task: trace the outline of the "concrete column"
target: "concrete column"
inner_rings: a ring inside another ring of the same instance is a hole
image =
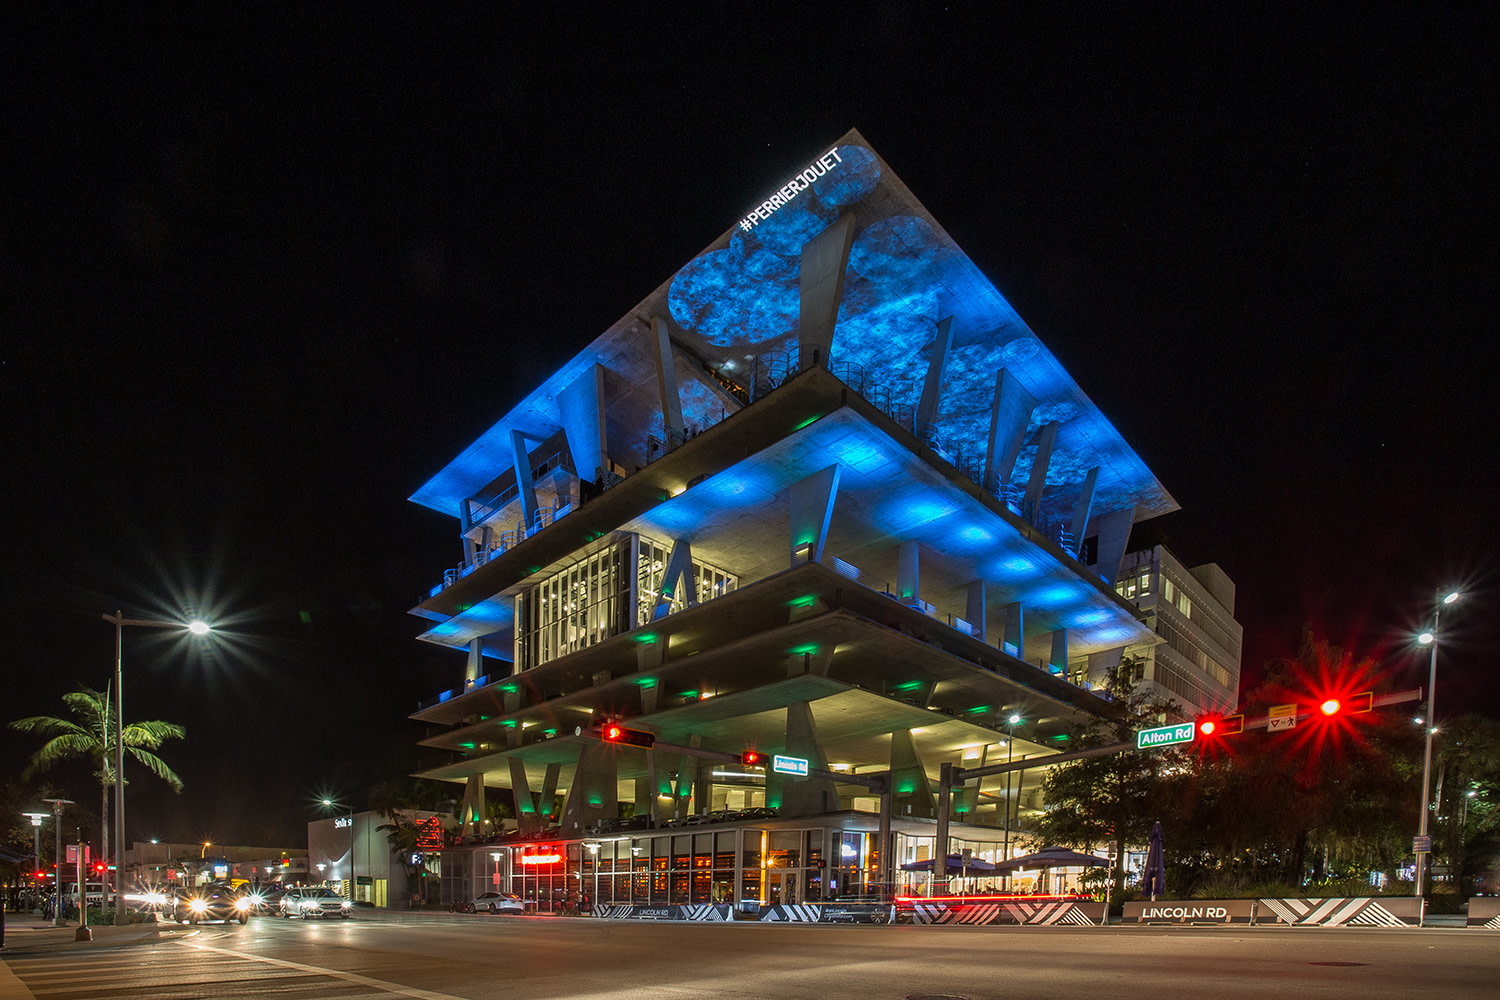
[[[655,357],[663,423],[667,438],[668,451],[685,438],[685,425],[676,376],[675,363],[666,319],[659,316],[652,319],[655,347]]]
[[[1005,620],[1001,649],[1011,655],[1018,657],[1024,657],[1024,616],[1022,604],[1018,602],[1007,604],[1004,610]]]
[[[1072,554],[1076,557],[1081,550],[1088,523],[1099,472],[1099,467],[1093,467],[1087,473],[1075,508],[1070,528],[1073,544]]]
[[[1121,564],[1127,549],[1135,511],[1133,507],[1113,511],[1098,518],[1098,537],[1095,568],[1105,581],[1112,585],[1118,581]]]
[[[606,428],[604,401],[604,368],[596,363],[556,395],[558,411],[576,474],[583,479],[598,480],[608,467]]]
[[[790,565],[794,567],[805,562],[821,562],[838,488],[840,469],[835,463],[793,484],[790,489]]]
[[[965,618],[973,628],[973,636],[981,641],[987,641],[986,583],[982,580],[975,580],[968,585]]]
[[[936,424],[941,405],[942,393],[942,384],[953,339],[953,316],[948,316],[938,322],[935,337],[930,349],[926,378],[915,416],[915,431],[918,437],[924,439],[928,428]]]
[[[1007,370],[1001,369],[997,375],[991,414],[990,430],[987,447],[984,483],[987,488],[995,488],[1010,481],[1036,401]]]
[[[845,214],[823,232],[807,242],[802,249],[800,267],[799,343],[804,365],[811,363],[815,354],[818,364],[827,365],[833,342],[836,322],[843,295],[844,283],[853,236],[854,216]]]
[[[918,544],[915,540],[902,541],[898,551],[898,564],[896,588],[896,597],[903,603],[913,603],[920,599],[920,560]]]

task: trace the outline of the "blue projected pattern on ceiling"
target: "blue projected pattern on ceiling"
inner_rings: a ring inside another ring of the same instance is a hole
[[[939,320],[954,316],[954,343],[948,359],[938,434],[950,455],[983,456],[987,445],[996,374],[1002,367],[1014,374],[1037,401],[1024,446],[1008,481],[1025,484],[1037,451],[1031,436],[1049,421],[1060,422],[1059,441],[1048,468],[1043,508],[1048,517],[1064,520],[1089,467],[1102,466],[1093,506],[1096,513],[1135,505],[1145,484],[1160,491],[1129,447],[1086,400],[1066,372],[957,247],[926,220],[910,213],[879,215],[869,222],[860,203],[878,190],[881,172],[879,160],[863,146],[838,145],[839,162],[811,187],[752,228],[733,231],[727,246],[703,253],[678,272],[668,289],[668,307],[675,322],[733,356],[748,357],[794,346],[798,319],[801,246],[832,224],[843,211],[855,211],[857,233],[852,245],[831,360],[856,363],[900,404],[914,407],[920,397]]]
[[[971,468],[986,452],[996,375],[1005,368],[1037,402],[1009,483],[1025,485],[1036,455],[1035,433],[1049,421],[1060,423],[1037,524],[1067,524],[1087,470],[1099,466],[1093,515],[1134,507],[1138,520],[1176,509],[1176,503],[1022,319],[854,130],[800,174],[807,186],[788,185],[723,235],[534,390],[412,497],[421,504],[451,514],[464,498],[481,494],[510,464],[510,429],[547,434],[561,426],[555,397],[593,363],[607,367],[608,450],[620,466],[644,465],[655,456],[646,449],[646,437],[665,438],[653,371],[640,342],[649,327],[646,317],[670,315],[674,343],[685,350],[677,383],[689,428],[706,429],[739,407],[698,366],[699,362],[732,381],[747,383],[758,357],[786,352],[798,342],[801,247],[845,214],[854,217],[854,232],[830,361],[843,376],[851,364],[862,370],[866,397],[873,383],[893,406],[916,408],[940,321],[952,317],[952,337],[935,431],[943,453]]]

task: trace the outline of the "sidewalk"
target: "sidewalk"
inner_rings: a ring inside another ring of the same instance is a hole
[[[76,948],[89,948],[115,944],[122,944],[157,938],[161,925],[154,923],[139,923],[116,927],[109,925],[88,927],[93,940],[76,941],[77,922],[57,928],[37,914],[6,912],[4,946],[0,951],[0,956],[34,952]]]

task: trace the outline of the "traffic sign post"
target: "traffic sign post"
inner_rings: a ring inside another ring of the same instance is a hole
[[[1162,726],[1138,731],[1136,749],[1153,749],[1190,743],[1193,741],[1196,727],[1194,723],[1189,722]]]

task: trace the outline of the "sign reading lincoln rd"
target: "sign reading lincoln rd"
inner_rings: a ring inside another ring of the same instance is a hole
[[[773,772],[802,776],[808,776],[808,761],[802,758],[780,755],[773,755]]]
[[[1137,731],[1137,749],[1151,749],[1189,743],[1194,739],[1195,725],[1191,722],[1187,722]]]
[[[1187,901],[1136,901],[1123,904],[1122,923],[1250,923],[1255,915],[1255,900],[1241,900]]]
[[[843,161],[836,146],[800,172],[762,204],[748,214],[739,224],[742,230],[751,231],[760,223],[771,217],[778,209],[795,199],[798,195]]]

